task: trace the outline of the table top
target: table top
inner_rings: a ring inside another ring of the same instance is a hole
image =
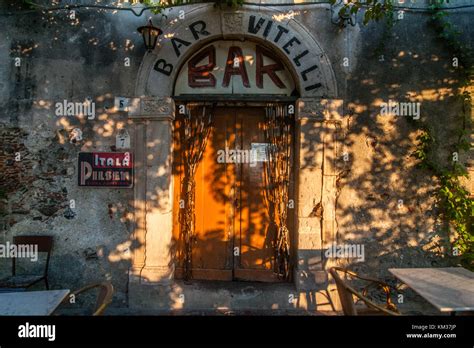
[[[44,316],[51,315],[54,311],[69,293],[71,290],[63,289],[61,290],[35,291],[0,293],[0,316]]]
[[[442,312],[474,311],[474,273],[461,267],[450,267],[448,268],[416,268],[388,269],[392,274],[399,279]]]

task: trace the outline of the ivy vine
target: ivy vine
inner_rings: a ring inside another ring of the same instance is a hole
[[[371,21],[378,21],[384,18],[389,14],[393,13],[393,0],[367,0],[363,1],[359,0],[350,0],[344,2],[339,12],[340,15],[344,17],[350,14],[355,14],[360,11],[362,7],[367,8],[364,14],[363,23],[367,24]],[[336,4],[340,0],[329,0],[332,5]]]
[[[466,169],[459,161],[459,154],[464,151],[468,151],[471,147],[468,136],[471,125],[470,115],[472,104],[472,98],[468,89],[474,79],[473,60],[472,52],[469,47],[459,40],[460,32],[447,18],[448,14],[442,7],[444,0],[438,0],[430,6],[431,14],[430,22],[438,33],[438,37],[444,41],[458,60],[458,66],[461,78],[457,96],[462,104],[462,111],[458,116],[462,125],[458,132],[456,143],[452,145],[453,151],[449,159],[450,164],[446,169],[436,163],[430,155],[436,142],[429,128],[425,128],[417,138],[418,142],[417,148],[412,155],[419,160],[419,166],[430,169],[436,174],[440,182],[440,187],[438,193],[441,208],[446,219],[456,231],[456,235],[452,245],[452,254],[459,259],[460,263],[467,268],[474,270],[474,200],[470,198],[470,194],[462,184],[461,179],[468,176]]]
[[[429,8],[431,15],[430,22],[437,32],[439,38],[443,40],[459,62],[458,67],[461,77],[457,96],[462,104],[462,112],[459,116],[461,125],[456,143],[452,145],[452,157],[448,160],[451,164],[446,168],[441,167],[432,158],[432,153],[437,141],[433,135],[433,131],[425,125],[417,139],[417,147],[412,156],[419,160],[419,166],[433,171],[439,179],[440,185],[438,196],[444,217],[453,227],[456,232],[456,236],[452,244],[452,255],[458,257],[461,264],[474,271],[474,202],[469,193],[461,183],[461,179],[468,176],[466,169],[459,161],[459,154],[463,151],[468,151],[471,147],[468,136],[468,131],[471,127],[470,115],[472,102],[472,98],[468,89],[474,80],[473,55],[470,47],[460,40],[461,32],[447,19],[448,14],[443,8],[444,3],[450,0],[433,0]],[[363,6],[367,6],[364,16],[364,24],[386,18],[384,30],[380,43],[374,51],[375,56],[380,56],[384,51],[386,42],[389,40],[394,23],[393,0],[368,0],[364,2],[357,0],[349,0],[343,6],[340,11],[341,16],[349,13],[356,14]],[[331,0],[334,5],[337,0]]]
[[[188,5],[197,4],[207,2],[200,0],[171,0],[164,2],[153,0],[141,0],[140,2],[146,6],[150,7],[150,11],[154,14],[159,14],[164,10],[162,9],[168,8],[173,6]],[[244,0],[213,0],[214,7],[220,7],[225,6],[234,8],[240,6],[244,3]]]
[[[385,13],[386,19],[380,40],[377,46],[374,50],[374,56],[378,58],[383,57],[383,55],[386,49],[386,43],[389,42],[389,41],[393,34],[392,32],[395,24],[393,6],[391,6],[387,8]]]

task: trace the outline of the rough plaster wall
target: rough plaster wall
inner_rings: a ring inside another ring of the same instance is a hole
[[[52,234],[55,244],[50,266],[50,283],[52,287],[74,289],[95,281],[111,279],[117,291],[114,299],[117,305],[125,305],[129,266],[133,246],[130,242],[131,220],[133,193],[132,189],[101,189],[79,188],[77,184],[77,154],[81,151],[110,151],[115,144],[116,129],[127,128],[131,135],[131,127],[123,113],[113,113],[113,96],[128,96],[133,94],[135,79],[143,51],[139,34],[134,34],[137,25],[130,17],[118,19],[102,13],[85,12],[77,14],[76,20],[67,19],[64,15],[44,17],[40,14],[0,18],[3,31],[0,46],[2,61],[2,82],[0,94],[2,134],[17,134],[20,128],[24,134],[16,136],[18,145],[3,147],[11,141],[2,136],[2,179],[6,173],[21,178],[22,190],[9,190],[2,202],[2,243],[18,234]],[[65,100],[82,103],[88,96],[96,101],[96,119],[65,117],[59,118],[54,113],[54,103]],[[71,130],[75,127],[82,129],[84,141],[73,143],[69,141]],[[1,262],[1,275],[9,275],[10,263]],[[22,161],[11,163],[12,155],[19,150]],[[15,57],[22,57],[21,67],[13,66]],[[124,57],[130,57],[131,67],[124,67]],[[74,200],[76,209],[68,210],[70,200]],[[11,187],[12,182],[5,177],[6,188]],[[124,37],[120,34],[124,31],[133,34]],[[32,27],[33,33],[27,32]]]
[[[453,265],[448,228],[439,217],[440,212],[436,198],[438,183],[431,171],[416,168],[416,162],[410,155],[414,150],[422,124],[404,117],[385,117],[380,115],[380,102],[389,100],[421,102],[421,121],[430,127],[440,146],[434,149],[433,156],[437,163],[446,166],[451,155],[457,132],[461,126],[458,115],[461,111],[461,106],[454,96],[460,74],[452,66],[453,55],[443,41],[437,38],[433,27],[428,24],[429,15],[405,13],[405,19],[395,24],[390,39],[385,45],[383,61],[374,53],[382,37],[383,23],[372,23],[367,26],[349,27],[340,32],[333,26],[318,26],[324,19],[313,12],[303,13],[304,20],[318,39],[322,40],[337,77],[340,98],[344,99],[345,113],[350,120],[339,154],[349,153],[349,162],[342,165],[338,185],[339,193],[337,203],[338,244],[362,244],[365,248],[365,261],[357,262],[353,259],[341,259],[340,264],[361,273],[384,279],[391,283],[395,281],[387,268],[394,267],[438,267]],[[473,31],[466,21],[469,15],[464,12],[452,12],[449,19],[462,30],[462,40],[472,43]],[[432,308],[411,290],[405,292],[405,306],[420,305],[421,312],[428,313]],[[467,166],[469,158],[466,153],[460,160]],[[349,58],[349,67],[343,67],[343,57]]]
[[[329,10],[307,11],[303,8],[294,18],[303,22],[321,43],[331,62],[337,78],[339,97],[344,99],[345,114],[349,119],[349,126],[338,154],[349,153],[349,162],[341,165],[342,173],[338,180],[339,192],[337,209],[338,243],[365,244],[366,262],[359,263],[346,259],[341,262],[363,273],[385,278],[392,278],[388,272],[389,267],[439,266],[451,264],[448,229],[439,218],[439,209],[436,202],[437,180],[430,171],[417,168],[416,162],[410,155],[414,150],[422,124],[404,117],[385,117],[380,115],[380,103],[387,100],[421,102],[421,121],[430,127],[440,146],[433,151],[434,160],[442,165],[447,165],[460,124],[457,115],[462,111],[459,101],[454,98],[459,74],[452,66],[453,55],[443,41],[436,37],[436,32],[428,22],[429,14],[405,12],[404,19],[395,24],[383,51],[383,62],[375,53],[382,39],[384,23],[374,23],[341,29],[329,23]],[[462,32],[461,39],[472,44],[473,30],[467,21],[473,16],[469,11],[452,11],[449,18]],[[461,156],[462,163],[467,164],[468,156]],[[344,58],[348,58],[349,66],[343,66]]]
[[[451,155],[457,132],[461,126],[458,115],[461,111],[459,100],[453,97],[459,76],[458,72],[451,66],[453,55],[442,41],[436,38],[433,28],[427,23],[428,15],[415,14],[409,26],[396,24],[393,31],[394,35],[386,45],[383,63],[370,55],[380,34],[373,25],[363,29],[361,47],[358,66],[348,82],[346,110],[353,118],[345,144],[353,156],[351,160],[351,170],[341,181],[341,188],[338,200],[338,243],[356,243],[365,245],[365,263],[356,263],[352,260],[344,260],[343,264],[363,274],[370,274],[393,283],[394,279],[387,270],[391,267],[438,267],[454,265],[451,255],[450,238],[446,224],[439,217],[440,212],[436,197],[438,182],[430,171],[417,168],[414,159],[409,155],[415,150],[416,138],[422,125],[405,117],[391,118],[380,116],[380,100],[414,101],[421,102],[421,119],[432,131],[440,146],[433,150],[433,160],[445,167]],[[431,307],[412,291],[406,290],[405,304],[426,304],[421,311],[426,314]],[[465,22],[466,16],[452,16],[451,20],[464,30],[463,37],[472,41],[472,31]],[[467,156],[461,156],[461,161],[467,165]]]
[[[364,265],[352,265],[362,272],[387,277],[389,267],[429,267],[449,264],[449,237],[446,232],[446,226],[437,218],[439,211],[435,197],[438,183],[430,171],[419,169],[410,154],[415,150],[416,138],[422,125],[406,117],[388,117],[380,115],[380,102],[389,100],[421,102],[421,120],[432,129],[441,146],[434,151],[435,161],[446,166],[459,125],[456,117],[460,110],[459,102],[453,97],[459,76],[451,64],[453,56],[442,42],[436,38],[433,28],[427,24],[428,15],[416,14],[408,18],[408,27],[405,20],[395,25],[392,38],[387,42],[383,63],[374,57],[372,48],[377,45],[377,32],[374,24],[363,29],[357,67],[348,80],[346,111],[353,117],[345,144],[352,156],[351,170],[341,181],[341,190],[338,201],[339,239],[347,243],[364,243],[366,248],[366,261]],[[415,41],[413,33],[417,33]]]
[[[6,129],[21,128],[25,133],[19,141],[31,164],[34,181],[23,191],[11,192],[3,203],[5,229],[1,233],[2,242],[17,234],[36,233],[49,233],[55,236],[55,247],[51,265],[51,283],[53,287],[77,288],[86,283],[110,277],[117,289],[116,305],[125,305],[129,258],[130,222],[132,191],[123,189],[87,189],[77,187],[77,152],[82,151],[110,151],[118,127],[129,127],[124,114],[111,112],[114,96],[133,95],[135,78],[144,51],[140,36],[134,31],[144,20],[125,13],[112,14],[78,11],[75,20],[67,19],[65,15],[33,15],[1,17],[0,58],[5,64],[0,64],[0,121]],[[394,266],[427,266],[444,264],[441,247],[446,239],[436,218],[437,210],[433,195],[437,183],[429,172],[417,169],[409,155],[413,151],[418,125],[403,118],[394,119],[377,116],[379,100],[411,98],[422,101],[422,117],[434,127],[437,136],[448,139],[456,125],[449,121],[456,111],[457,105],[450,97],[456,76],[446,68],[452,56],[434,36],[423,15],[406,14],[406,19],[395,26],[393,38],[383,64],[371,55],[381,35],[382,24],[350,27],[342,31],[329,22],[329,11],[323,8],[313,11],[303,8],[294,18],[303,22],[323,46],[331,61],[337,78],[340,97],[345,99],[345,109],[351,120],[344,148],[350,155],[350,164],[340,181],[341,189],[338,202],[339,243],[364,243],[366,247],[366,262],[352,265],[365,273],[387,277],[386,268]],[[57,118],[54,114],[54,103],[61,100],[82,101],[87,97],[95,98],[97,119],[93,121],[73,118]],[[74,126],[82,129],[85,141],[71,145],[68,139],[69,133]],[[76,200],[75,217],[68,213],[67,206],[70,199]],[[14,57],[23,57],[22,65],[19,69],[13,65]],[[459,15],[463,28],[468,28],[467,16]],[[131,67],[123,67],[124,57],[131,57]],[[349,57],[350,67],[342,67],[343,57]],[[474,37],[472,32],[463,34],[466,39]],[[403,202],[401,209],[396,208],[400,198]],[[167,20],[172,20],[177,13],[172,13]]]

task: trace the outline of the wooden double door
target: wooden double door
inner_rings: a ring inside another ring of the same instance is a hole
[[[221,280],[280,281],[274,272],[274,245],[276,229],[270,220],[269,205],[265,188],[265,152],[266,140],[264,128],[265,122],[265,108],[226,108],[220,107],[213,109],[211,129],[205,149],[195,174],[195,229],[192,247],[192,279]],[[184,244],[182,227],[180,223],[180,210],[184,209],[181,186],[183,182],[184,168],[181,140],[184,132],[182,118],[177,115],[174,130],[174,257],[176,264],[176,278],[183,277]],[[288,224],[291,232],[292,214],[289,214]],[[290,198],[293,191],[293,185],[290,185]]]

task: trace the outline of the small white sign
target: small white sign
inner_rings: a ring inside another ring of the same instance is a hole
[[[121,97],[115,97],[114,103],[116,111],[128,111],[129,98]]]
[[[116,136],[116,149],[129,149],[130,147],[130,137],[128,133],[125,129],[121,130],[120,130],[118,134]]]
[[[255,162],[268,162],[267,149],[271,144],[269,143],[251,143],[251,145],[252,157]]]

